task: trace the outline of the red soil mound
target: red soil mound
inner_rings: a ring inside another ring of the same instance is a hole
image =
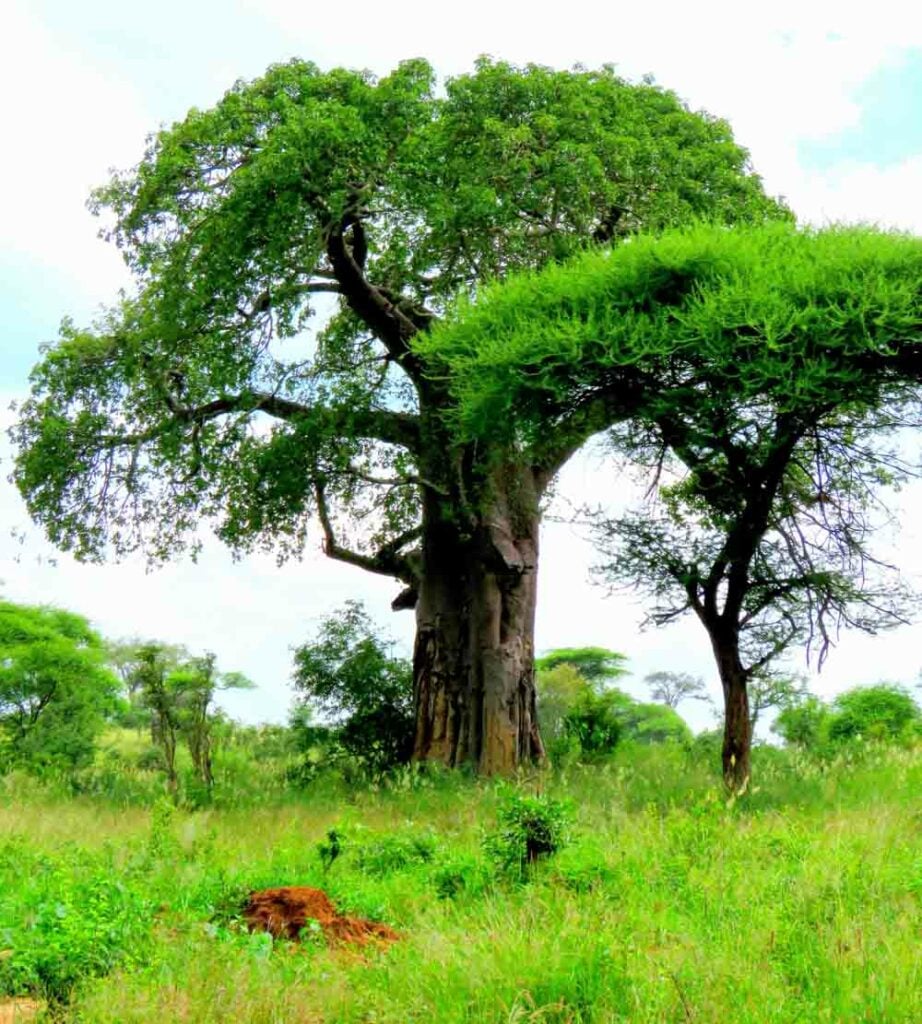
[[[370,942],[383,943],[397,940],[399,935],[386,925],[338,914],[330,899],[322,890],[306,887],[280,887],[251,893],[243,909],[243,917],[251,931],[267,931],[277,938],[298,939],[302,929],[313,920],[319,924],[327,941],[331,943],[364,945]]]

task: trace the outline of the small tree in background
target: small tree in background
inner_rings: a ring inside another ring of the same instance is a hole
[[[710,703],[704,680],[686,673],[659,671],[644,676],[644,682],[650,689],[653,700],[675,710],[683,700],[696,700]]]
[[[537,710],[540,729],[546,748],[552,757],[561,752],[567,745],[568,739],[567,718],[584,692],[591,688],[587,680],[572,664],[564,662],[550,668],[538,669],[537,688],[538,693]]]
[[[801,705],[809,696],[807,680],[802,676],[779,673],[767,670],[752,673],[749,681],[748,690],[751,727],[753,734],[763,712],[772,709],[780,711],[790,707]]]
[[[0,762],[35,769],[58,767],[73,770],[91,761],[97,737],[104,726],[105,715],[114,704],[118,688],[117,678],[106,668],[103,642],[84,617],[58,609],[19,605],[3,600],[0,604]]]
[[[191,658],[190,653],[181,645],[147,641],[137,638],[105,641],[106,663],[117,675],[121,681],[124,701],[113,715],[115,723],[128,728],[151,729],[151,713],[142,700],[142,674],[139,670],[142,666],[141,651],[151,646],[156,646],[160,658],[173,670]]]
[[[628,675],[625,655],[599,648],[574,648],[551,651],[538,661],[538,712],[542,733],[552,755],[564,753],[570,744],[576,744],[583,755],[595,757],[610,753],[623,740],[644,743],[691,740],[691,733],[681,716],[672,708],[638,702],[625,692],[609,685],[612,680]],[[583,667],[588,668],[591,678],[584,675]]]
[[[161,750],[168,788],[175,799],[178,791],[178,777],[176,767],[176,754],[179,729],[177,695],[170,679],[171,673],[175,670],[163,644],[147,643],[140,646],[137,652],[137,663],[132,685],[138,691],[140,701],[151,715],[151,741]]]
[[[608,649],[597,647],[581,647],[579,648],[561,648],[552,650],[535,661],[535,667],[538,672],[547,672],[560,666],[568,666],[576,671],[590,683],[603,685],[616,679],[630,674],[626,667],[627,659],[625,655]]]
[[[323,620],[314,640],[295,649],[294,683],[306,702],[326,715],[335,727],[335,739],[342,750],[370,772],[377,773],[409,760],[413,751],[414,729],[412,667],[409,662],[392,654],[393,643],[378,636],[361,602],[349,600],[343,608]]]
[[[218,673],[215,666],[216,656],[208,652],[204,656],[193,658],[168,675],[166,685],[175,705],[174,718],[179,735],[184,739],[190,754],[195,775],[206,789],[210,790],[214,783],[212,760],[215,725],[221,717],[212,705],[218,691],[232,689],[251,689],[254,685],[241,673]]]
[[[195,776],[208,792],[214,784],[212,760],[214,727],[220,716],[212,704],[219,690],[252,688],[253,684],[240,673],[219,673],[216,669],[216,656],[210,652],[200,657],[190,657],[183,647],[156,642],[122,644],[121,656],[124,664],[123,678],[138,707],[149,715],[152,741],[160,750],[168,787],[175,798],[178,792],[177,749],[180,741],[184,741],[189,751]]]
[[[629,698],[615,712],[622,725],[624,738],[642,744],[667,743],[686,743],[692,740],[693,734],[682,716],[673,708],[656,703],[642,703]]]

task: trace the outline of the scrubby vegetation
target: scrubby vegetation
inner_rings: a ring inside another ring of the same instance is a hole
[[[74,797],[58,786],[10,774],[0,788],[0,993],[41,997],[61,1019],[85,1022],[224,1021],[654,1022],[665,1021],[909,1021],[922,1015],[922,978],[916,948],[922,884],[916,799],[922,780],[922,752],[863,740],[822,761],[796,749],[756,748],[761,787],[740,802],[724,797],[718,761],[677,745],[623,746],[604,763],[502,784],[443,772],[402,770],[375,786],[352,787],[331,775],[303,791],[279,790],[249,751],[256,780],[225,807],[194,811],[161,797],[150,806],[132,806],[119,791]],[[387,949],[331,949],[309,928],[299,945],[245,930],[238,914],[249,890],[293,883],[323,887],[340,910],[390,924],[401,938]],[[224,780],[234,747],[223,747],[215,768]]]
[[[915,951],[922,887],[915,795],[922,783],[922,711],[908,691],[886,683],[851,691],[826,704],[791,684],[774,728],[786,745],[755,748],[759,785],[743,798],[728,796],[721,781],[720,733],[693,736],[670,702],[641,704],[613,685],[627,674],[627,657],[594,647],[551,652],[538,662],[552,764],[509,781],[409,764],[394,740],[394,716],[380,712],[382,694],[398,710],[409,707],[410,673],[357,604],[331,615],[295,654],[296,703],[288,726],[240,726],[211,711],[206,732],[211,785],[202,786],[202,746],[190,741],[190,716],[224,679],[213,664],[164,645],[107,645],[80,620],[81,642],[108,683],[96,713],[109,723],[82,760],[7,758],[0,779],[0,1000],[28,999],[49,1020],[91,1022],[161,1021],[489,1022],[908,1021],[922,1016],[922,977]],[[243,917],[248,893],[292,885],[326,892],[342,922],[377,921],[396,941],[358,946],[332,941],[329,925],[309,919],[283,934],[301,934],[291,941],[248,929]],[[166,770],[162,732],[174,721],[173,772]],[[74,624],[65,614],[27,609],[26,618]]]

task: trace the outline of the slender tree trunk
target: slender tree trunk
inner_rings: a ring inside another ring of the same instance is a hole
[[[486,774],[509,773],[522,764],[543,758],[544,752],[537,725],[534,673],[534,623],[536,599],[539,519],[537,489],[532,471],[516,468],[493,478],[489,500],[477,503],[482,513],[477,522],[463,531],[453,519],[436,513],[427,520],[423,544],[423,567],[416,606],[417,632],[414,656],[416,726],[413,759],[439,762],[452,767],[469,762]]]
[[[747,674],[743,667],[739,652],[738,637],[712,634],[711,639],[718,666],[724,697],[724,738],[722,752],[723,777],[727,788],[734,793],[742,793],[748,787],[751,774],[751,745],[752,733],[747,688]]]

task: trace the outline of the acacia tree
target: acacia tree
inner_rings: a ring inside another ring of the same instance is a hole
[[[583,647],[581,648],[560,648],[551,650],[537,659],[535,663],[536,670],[540,672],[551,671],[561,666],[568,666],[576,671],[586,680],[598,687],[630,674],[626,666],[627,658],[624,654],[603,648],[595,647]]]
[[[880,489],[912,472],[891,448],[898,427],[918,421],[918,388],[922,370],[922,239],[858,229],[811,232],[773,224],[756,229],[698,228],[632,243],[496,287],[431,337],[428,346],[453,368],[462,436],[510,436],[539,447],[549,422],[565,422],[570,409],[634,380],[638,392],[633,419],[613,426],[609,438],[619,454],[651,472],[655,502],[615,521],[600,521],[601,540],[614,557],[602,571],[611,582],[639,587],[653,600],[652,622],[668,623],[691,610],[707,630],[722,683],[725,712],[723,767],[727,785],[739,791],[750,779],[751,722],[747,685],[793,644],[803,644],[822,661],[839,627],[873,631],[904,622],[905,595],[869,552],[868,543],[883,506]]]
[[[483,61],[436,96],[432,68],[415,59],[383,78],[294,61],[232,88],[218,104],[152,136],[141,164],[95,193],[94,208],[114,218],[108,231],[136,276],[137,288],[88,331],[68,322],[32,374],[32,390],[13,433],[19,452],[14,476],[32,514],[55,544],[87,560],[142,549],[158,562],[193,542],[204,519],[233,550],[272,549],[282,559],[302,552],[309,522],[318,522],[329,557],[403,582],[394,608],[416,608],[414,757],[505,771],[542,750],[534,719],[533,634],[540,502],[548,483],[579,443],[624,406],[615,391],[577,404],[550,430],[539,454],[510,445],[456,443],[449,428],[454,402],[447,381],[415,349],[456,293],[473,294],[485,280],[561,259],[581,249],[698,216],[729,222],[787,215],[763,190],[725,122],[688,110],[673,94],[650,84],[631,85],[607,70],[562,72]]]
[[[644,676],[644,682],[650,689],[653,700],[675,710],[683,700],[696,700],[708,702],[710,699],[706,691],[704,680],[689,674],[666,671],[658,671]]]

